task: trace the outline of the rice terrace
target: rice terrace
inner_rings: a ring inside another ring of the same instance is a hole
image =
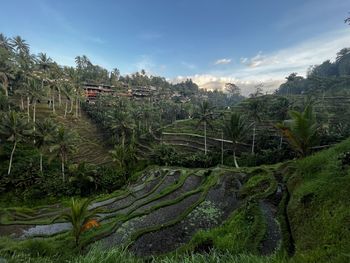
[[[270,1],[159,1],[82,1],[14,0],[3,4],[3,13],[0,19],[0,263],[64,263],[135,262],[173,263],[178,262],[271,263],[350,263],[350,12],[350,5],[344,1],[315,0],[286,2]]]

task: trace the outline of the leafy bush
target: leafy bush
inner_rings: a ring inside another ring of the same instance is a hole
[[[156,146],[153,152],[150,157],[151,162],[158,165],[180,166],[185,167],[192,168],[199,167],[206,168],[218,164],[218,159],[217,155],[209,152],[206,156],[203,152],[187,153],[181,153],[177,151],[174,147],[163,144],[159,144],[161,145]]]

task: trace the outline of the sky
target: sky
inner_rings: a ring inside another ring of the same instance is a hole
[[[92,62],[108,69],[119,68],[122,74],[129,74],[144,69],[149,74],[162,76],[175,83],[191,77],[201,88],[214,89],[222,89],[227,82],[232,82],[240,86],[244,95],[251,93],[257,84],[263,83],[266,92],[270,92],[279,86],[290,73],[295,72],[305,75],[310,65],[319,64],[328,59],[334,60],[336,54],[341,48],[350,47],[350,26],[344,23],[344,19],[350,15],[350,0],[218,0],[59,0],[1,0],[0,32],[9,37],[20,35],[30,44],[32,53],[45,52],[60,64],[73,66],[75,57],[79,55],[87,55]]]

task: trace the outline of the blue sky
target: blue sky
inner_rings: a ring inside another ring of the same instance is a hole
[[[74,65],[74,56],[86,54],[94,63],[110,69],[118,67],[124,75],[144,68],[150,74],[162,75],[173,81],[178,81],[191,76],[202,88],[222,88],[225,82],[232,81],[243,87],[243,93],[247,93],[259,82],[265,83],[265,89],[270,90],[279,85],[285,76],[292,72],[305,73],[309,65],[320,63],[327,58],[332,59],[340,48],[350,46],[350,27],[343,22],[350,11],[350,1],[342,0],[275,0],[247,0],[243,1],[225,0],[137,0],[120,1],[104,0],[97,1],[69,0],[52,1],[48,0],[13,0],[2,2],[2,10],[0,18],[0,31],[8,36],[20,35],[30,43],[33,53],[45,52],[61,64]]]

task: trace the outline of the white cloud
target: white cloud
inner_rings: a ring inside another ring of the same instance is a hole
[[[254,56],[250,58],[242,57],[240,61],[242,65],[238,68],[234,67],[220,71],[215,71],[204,74],[173,78],[174,83],[190,78],[202,88],[211,89],[223,89],[226,82],[232,82],[241,87],[242,95],[247,95],[253,91],[255,86],[260,83],[264,84],[264,91],[270,92],[279,87],[279,85],[285,81],[285,77],[291,73],[296,72],[300,75],[305,76],[308,68],[312,65],[320,64],[327,59],[334,60],[338,51],[343,48],[350,46],[350,31],[348,27],[347,29],[326,33],[315,38],[309,39],[299,44],[272,52],[266,54],[260,51]]]
[[[251,79],[252,80],[245,80],[233,77],[219,77],[209,74],[198,74],[191,76],[179,76],[171,80],[174,83],[178,83],[184,81],[190,77],[194,83],[195,82],[200,88],[210,90],[224,90],[226,83],[234,83],[240,87],[242,95],[247,96],[251,93],[255,91],[255,86],[261,83],[265,84],[264,85],[264,91],[268,93],[272,93],[276,87],[283,83],[283,80],[273,79],[267,79],[263,81]]]
[[[214,65],[224,65],[229,64],[231,63],[231,59],[225,58],[221,59],[217,59],[219,60],[215,61]]]

